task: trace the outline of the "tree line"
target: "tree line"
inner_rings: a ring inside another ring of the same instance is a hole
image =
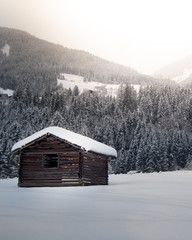
[[[114,147],[118,153],[117,159],[111,159],[110,162],[114,173],[126,173],[133,170],[141,172],[166,171],[171,171],[184,168],[190,163],[192,151],[192,93],[190,89],[184,89],[180,87],[174,87],[159,85],[142,86],[138,94],[131,85],[122,85],[116,98],[109,96],[104,97],[99,95],[95,92],[89,91],[79,94],[78,87],[68,90],[58,86],[47,87],[41,94],[34,92],[29,84],[25,83],[19,85],[16,89],[12,98],[8,104],[1,103],[0,108],[1,117],[0,122],[0,177],[15,177],[18,173],[19,158],[11,153],[11,149],[14,143],[48,126],[59,126],[87,136]]]

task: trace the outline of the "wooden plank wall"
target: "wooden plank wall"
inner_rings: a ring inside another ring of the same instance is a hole
[[[82,171],[82,176],[83,185],[107,185],[108,183],[108,158],[104,156],[85,152],[84,155]]]
[[[79,179],[80,174],[79,171],[79,158],[80,154],[78,149],[64,142],[51,136],[43,139],[24,149],[23,150],[21,155],[20,162],[19,181],[18,185],[22,187],[47,186],[72,186],[81,185],[81,179]],[[43,168],[43,154],[54,154],[58,154],[59,160],[59,164],[57,168]]]

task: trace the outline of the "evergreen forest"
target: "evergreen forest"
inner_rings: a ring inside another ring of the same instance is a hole
[[[1,102],[0,107],[0,112],[1,116],[0,123],[0,178],[13,177],[18,176],[18,156],[11,154],[11,149],[14,143],[48,126],[59,126],[87,136],[106,144],[114,147],[118,153],[118,158],[109,160],[115,174],[126,173],[130,171],[149,172],[171,171],[184,168],[189,167],[191,161],[192,149],[192,90],[182,88],[178,86],[167,86],[159,84],[142,86],[138,94],[130,84],[122,85],[116,98],[109,96],[105,97],[91,91],[86,91],[80,94],[77,86],[73,89],[66,90],[59,86],[49,87],[45,88],[41,94],[34,92],[29,84],[23,83],[16,88],[13,96],[8,103]]]

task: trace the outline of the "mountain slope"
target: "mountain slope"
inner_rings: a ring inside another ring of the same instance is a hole
[[[167,78],[169,78],[183,85],[184,85],[188,84],[192,82],[192,55],[189,55],[189,56],[170,64],[160,69],[153,74],[156,76],[161,76]]]
[[[46,86],[51,84],[56,85],[56,76],[60,73],[65,72],[65,73],[81,75],[89,81],[94,81],[105,82],[109,81],[133,83],[149,82],[153,82],[156,80],[149,76],[143,75],[130,68],[102,59],[84,51],[71,49],[39,39],[25,32],[18,30],[0,27],[0,87],[9,88],[14,89],[19,83],[30,82],[30,85],[35,89],[41,89]]]

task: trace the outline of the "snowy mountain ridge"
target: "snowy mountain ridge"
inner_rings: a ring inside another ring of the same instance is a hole
[[[184,58],[170,64],[158,70],[154,73],[154,76],[162,78],[167,78],[179,84],[183,85],[187,85],[191,83],[192,81],[192,55],[189,55]]]
[[[189,78],[192,74],[192,68],[187,68],[189,69],[184,69],[182,74],[176,77],[173,77],[172,80],[173,80],[177,83],[183,84],[182,83],[182,82]]]
[[[76,86],[78,86],[80,93],[81,93],[87,90],[90,91],[95,91],[104,96],[109,96],[116,97],[118,93],[119,87],[123,84],[113,82],[103,83],[92,81],[85,81],[87,80],[83,77],[78,75],[69,74],[65,73],[61,73],[57,80],[58,85],[60,85],[64,88],[69,89],[69,88],[73,89]],[[138,94],[140,87],[140,85],[139,84],[131,84],[131,87],[132,85]]]

